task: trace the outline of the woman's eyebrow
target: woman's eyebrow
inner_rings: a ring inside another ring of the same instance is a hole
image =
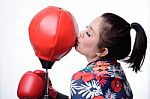
[[[95,30],[90,26],[89,27],[95,34]]]
[[[90,26],[87,26],[85,27],[90,28],[95,34],[95,30]]]

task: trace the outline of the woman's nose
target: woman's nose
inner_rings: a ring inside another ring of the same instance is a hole
[[[83,38],[84,36],[84,32],[83,31],[79,33],[79,37]]]

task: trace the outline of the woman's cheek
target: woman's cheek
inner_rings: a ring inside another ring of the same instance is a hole
[[[90,48],[88,47],[92,47],[92,46],[94,42],[93,42],[90,40],[85,40],[83,43],[84,46]]]

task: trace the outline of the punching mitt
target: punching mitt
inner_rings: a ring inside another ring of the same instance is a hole
[[[68,53],[75,44],[76,39],[78,31],[78,27],[75,19],[71,13],[64,9],[58,7],[50,6],[41,11],[35,15],[30,23],[29,28],[29,35],[31,44],[37,57],[39,57],[42,64],[46,64],[54,64],[52,63],[59,60]]]

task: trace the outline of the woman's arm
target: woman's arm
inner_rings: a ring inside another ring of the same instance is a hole
[[[57,93],[56,99],[69,99],[69,97],[65,95],[58,92]]]

